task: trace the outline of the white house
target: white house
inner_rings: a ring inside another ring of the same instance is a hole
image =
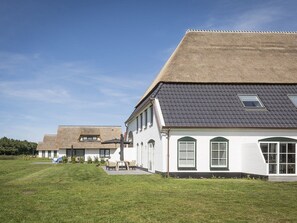
[[[74,126],[62,125],[58,127],[57,135],[45,135],[42,143],[38,143],[39,157],[47,157],[51,158],[59,156],[73,157],[83,157],[87,161],[90,157],[93,161],[96,157],[100,160],[101,158],[105,159],[120,160],[120,151],[119,144],[102,144],[102,142],[120,137],[121,133],[121,126]],[[134,149],[132,148],[127,148],[124,153],[125,159],[129,161],[136,159]],[[54,153],[48,151],[56,151]]]
[[[183,38],[152,84],[145,93],[126,122],[128,136],[137,152],[137,160],[138,166],[153,172],[181,177],[210,177],[214,176],[229,177],[243,177],[248,175],[261,178],[297,180],[296,163],[297,121],[297,34],[282,32],[245,32],[201,31],[189,30]]]
[[[56,147],[56,134],[46,134],[45,136],[44,134],[43,142],[39,142],[37,146],[38,156],[41,158],[54,158],[59,156],[58,150]]]

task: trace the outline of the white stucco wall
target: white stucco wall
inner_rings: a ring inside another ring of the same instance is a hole
[[[210,140],[216,137],[223,137],[229,139],[229,171],[219,171],[222,172],[241,172],[254,174],[267,175],[267,167],[257,140],[272,137],[288,137],[297,139],[297,130],[270,130],[248,129],[171,129],[170,134],[170,172],[184,172],[177,169],[177,140],[183,137],[188,136],[195,138],[197,141],[197,171],[192,172],[215,172],[210,169]],[[167,172],[166,166],[164,164],[163,172]]]
[[[160,133],[155,113],[157,112],[154,108],[153,124],[150,123],[150,118],[151,116],[149,107],[151,106],[149,105],[141,111],[148,109],[148,125],[145,129],[144,126],[140,127],[140,120],[139,123],[139,128],[137,132],[136,125],[136,118],[128,123],[127,129],[127,133],[132,132],[133,136],[133,148],[135,153],[135,157],[138,166],[140,166],[144,168],[148,168],[148,155],[149,157],[148,143],[151,139],[155,141],[153,155],[153,163],[154,163],[152,173],[154,170],[161,171],[163,168],[163,155],[162,137]],[[144,123],[144,115],[143,117],[143,125]],[[136,148],[138,143],[138,149]],[[139,116],[140,119],[140,113]]]
[[[54,158],[54,150],[51,150],[51,152],[50,157],[48,151],[49,150],[45,150],[45,157],[43,158],[50,158],[48,159]],[[42,150],[38,151],[38,157],[41,158],[42,158]],[[59,151],[57,151],[57,158],[59,155]]]
[[[128,161],[136,160],[136,148],[124,148],[124,158],[127,162]],[[85,149],[85,161],[87,161],[88,157],[92,157],[91,158],[94,162],[96,156],[99,160],[101,159],[99,155],[99,149]],[[116,148],[118,149],[110,149],[110,159],[113,160],[118,161],[120,160],[120,156],[119,151],[120,153],[120,148]],[[59,156],[66,156],[66,149],[60,149],[59,152]],[[41,152],[40,155],[42,155]]]

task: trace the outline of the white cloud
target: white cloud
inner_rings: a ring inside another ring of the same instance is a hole
[[[249,9],[242,9],[240,0],[237,5],[229,5],[229,9],[225,9],[223,15],[220,8],[216,8],[210,15],[207,21],[203,25],[206,29],[229,30],[258,31],[273,30],[273,29],[278,21],[282,20],[286,13],[286,10],[277,2],[272,1],[263,5],[260,1],[258,4],[251,5]]]
[[[51,88],[46,89],[38,87],[39,88],[30,88],[26,87],[27,83],[28,82],[1,82],[0,85],[0,94],[2,94],[9,97],[19,98],[27,100],[33,100],[45,102],[50,103],[63,103],[70,99],[70,95],[69,94],[66,90],[62,89],[49,89]]]
[[[282,9],[277,7],[266,7],[262,8],[259,8],[250,10],[246,12],[241,15],[236,19],[234,24],[232,25],[234,30],[265,30],[271,24],[281,18],[281,17],[283,13]]]

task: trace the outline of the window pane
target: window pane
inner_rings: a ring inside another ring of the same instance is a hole
[[[245,106],[246,107],[262,107],[260,103],[257,101],[243,101],[243,103]]]
[[[276,174],[276,170],[277,166],[276,164],[269,164],[269,173],[272,174]]]
[[[277,145],[276,143],[270,143],[269,146],[269,153],[276,153],[276,149]]]
[[[260,145],[262,152],[263,153],[267,153],[268,151],[268,143],[261,143]]]
[[[279,162],[282,163],[286,163],[287,162],[286,158],[286,154],[280,154],[279,157]]]
[[[269,154],[269,163],[276,163],[276,154]]]
[[[226,159],[222,159],[219,161],[219,165],[222,166],[226,166]]]
[[[218,158],[218,151],[212,151],[212,158]]]
[[[286,153],[286,150],[287,144],[283,143],[280,143],[280,153]]]
[[[179,162],[179,166],[184,167],[186,166],[187,162],[186,160],[182,159],[180,159]]]
[[[286,162],[291,163],[295,163],[295,154],[288,154],[288,161]]]
[[[195,148],[194,143],[195,142],[188,142],[187,145],[187,150],[190,151],[194,151]]]
[[[289,97],[293,104],[297,107],[297,95],[290,95],[287,97]]]
[[[195,167],[195,163],[194,160],[188,160],[187,163],[187,167]]]
[[[221,143],[219,144],[220,146],[220,150],[226,150],[226,143]]]
[[[150,121],[152,126],[153,122],[153,106],[151,106],[150,113],[151,111],[150,115],[151,113],[150,118],[151,116]]]
[[[180,157],[178,158],[182,159],[186,159],[187,155],[187,152],[180,152]]]
[[[291,143],[288,143],[288,153],[295,153],[295,144]]]
[[[226,158],[226,151],[220,151],[220,157],[218,158],[222,158],[220,159],[225,158]]]
[[[294,165],[290,164],[288,166],[288,173],[293,174],[295,174],[295,163]]]
[[[191,151],[192,152],[187,152],[187,158],[190,159],[194,159],[195,154],[193,150],[193,152]]]
[[[213,159],[212,162],[212,166],[217,166],[218,164],[218,159]]]
[[[218,143],[212,143],[212,150],[214,151],[218,151]]]
[[[109,157],[110,155],[110,150],[108,148],[105,152],[106,157]]]
[[[180,151],[185,151],[186,149],[186,142],[180,142],[180,143],[179,147]]]
[[[280,164],[279,167],[279,173],[281,174],[285,174],[286,172],[286,164]]]

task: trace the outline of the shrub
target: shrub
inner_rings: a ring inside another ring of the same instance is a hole
[[[13,160],[17,159],[17,156],[9,155],[0,155],[0,160]]]
[[[76,161],[75,157],[71,157],[71,163],[74,164],[76,163]]]
[[[87,161],[88,164],[92,164],[92,159],[89,155]]]
[[[95,164],[99,164],[99,160],[97,156],[94,157],[94,162]]]
[[[103,159],[105,158],[101,158],[100,163],[101,165],[105,165],[106,163],[107,162]]]
[[[80,161],[79,159],[80,163],[84,163],[85,161],[84,157],[80,157]]]
[[[63,156],[62,159],[62,163],[67,163],[68,162],[68,158],[65,156]]]

